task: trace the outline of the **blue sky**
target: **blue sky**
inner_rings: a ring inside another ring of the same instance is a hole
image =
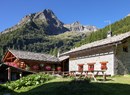
[[[111,20],[111,22],[114,22],[123,18],[128,14],[130,13],[130,0],[1,0],[0,3],[0,31],[4,31],[3,30],[12,26],[18,23],[24,16],[28,14],[37,12],[41,11],[45,9],[51,9],[61,21],[65,23],[65,24],[70,23],[77,21],[81,22],[81,24],[88,25],[94,25],[100,28],[102,28],[108,24],[108,23],[104,21],[109,20]]]

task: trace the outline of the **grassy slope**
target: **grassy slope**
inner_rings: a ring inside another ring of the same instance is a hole
[[[93,82],[89,84],[81,83],[76,83],[70,84],[70,79],[60,78],[55,79],[45,83],[38,86],[28,87],[20,89],[21,90],[16,90],[13,95],[130,95],[130,75],[126,76],[118,76],[110,78],[109,79],[111,80],[104,82]],[[0,95],[2,95],[2,92],[0,92]]]
[[[98,30],[98,31],[92,33],[88,36],[75,44],[76,47],[78,47],[85,44],[93,42],[98,40],[105,39],[107,37],[107,33],[109,30],[110,26],[107,26],[103,28]],[[112,35],[116,35],[128,32],[130,31],[130,16],[128,17],[126,17],[120,20],[115,22],[112,24],[111,25]]]

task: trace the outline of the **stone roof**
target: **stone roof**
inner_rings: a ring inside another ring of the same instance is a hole
[[[119,35],[114,36],[104,39],[97,41],[87,44],[81,46],[71,50],[62,54],[61,55],[61,56],[64,55],[78,51],[86,49],[94,48],[95,47],[99,47],[110,44],[115,44],[122,41],[123,40],[129,37],[130,37],[130,32],[126,32],[128,33],[124,33]]]
[[[63,57],[59,57],[59,60],[60,62],[69,58],[69,56],[61,56]]]
[[[52,62],[59,62],[59,59],[54,56],[46,54],[40,53],[30,52],[26,51],[12,50],[9,49],[9,51],[17,58],[21,59],[25,60],[23,59],[28,60],[34,60],[39,61]]]

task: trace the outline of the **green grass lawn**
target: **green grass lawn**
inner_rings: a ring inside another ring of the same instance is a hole
[[[95,82],[93,81],[89,83],[83,82],[69,82],[72,80],[69,78],[57,78],[49,81],[40,85],[35,86],[31,86],[23,87],[21,89],[13,91],[3,87],[4,86],[0,85],[0,95],[3,95],[5,93],[11,93],[11,95],[130,95],[130,75],[125,75],[127,76],[120,76],[110,77],[106,78],[109,80],[105,81],[99,81]]]

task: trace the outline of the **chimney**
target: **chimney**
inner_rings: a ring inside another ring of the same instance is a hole
[[[112,33],[113,32],[109,31],[107,33],[107,38],[112,37]]]

